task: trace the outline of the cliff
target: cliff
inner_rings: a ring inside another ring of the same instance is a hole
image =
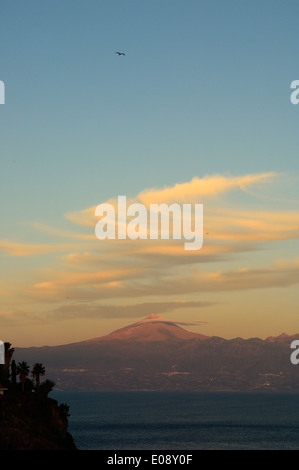
[[[68,407],[64,404],[59,405],[55,400],[33,393],[10,392],[6,395],[0,396],[0,450],[77,450],[72,437],[67,431],[68,425]]]

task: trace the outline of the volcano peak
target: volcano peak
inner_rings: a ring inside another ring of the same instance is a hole
[[[192,338],[205,339],[209,337],[207,336],[192,332],[186,330],[180,326],[177,325],[175,321],[172,321],[155,314],[152,314],[144,319],[120,329],[114,331],[101,339],[106,341],[115,340],[133,341],[138,342],[144,341],[148,342],[150,341],[183,340],[194,339]]]

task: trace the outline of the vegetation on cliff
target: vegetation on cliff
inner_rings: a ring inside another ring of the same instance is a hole
[[[17,364],[12,360],[13,350],[10,343],[5,343],[5,364],[0,366],[0,450],[75,450],[76,447],[71,436],[68,432],[68,425],[69,407],[65,404],[60,404],[48,396],[55,385],[54,381],[48,380],[40,382],[40,377],[45,374],[45,367],[40,363],[35,363],[31,369],[31,375],[33,380],[29,378],[30,368],[28,364],[23,361]]]

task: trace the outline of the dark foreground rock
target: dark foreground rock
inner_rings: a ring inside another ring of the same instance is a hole
[[[30,393],[14,392],[0,397],[0,450],[77,450],[72,438],[68,431],[68,406],[64,404],[59,405],[57,401],[40,395],[36,393]]]

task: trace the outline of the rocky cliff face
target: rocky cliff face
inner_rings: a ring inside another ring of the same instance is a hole
[[[59,405],[55,400],[32,393],[28,394],[24,393],[9,393],[8,395],[0,397],[0,450],[76,450],[72,437],[67,430],[68,426],[67,411],[68,409],[66,405]]]

